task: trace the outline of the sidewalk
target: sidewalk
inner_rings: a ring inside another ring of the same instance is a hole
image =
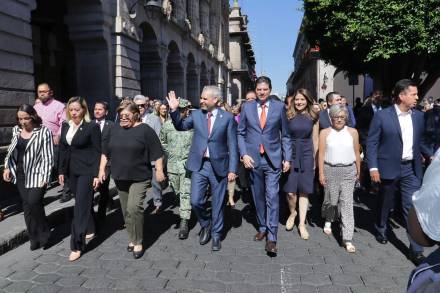
[[[6,194],[2,194],[2,200],[0,204],[6,214],[6,218],[0,222],[0,256],[28,241],[28,237],[26,230],[23,213],[18,195],[13,197]],[[59,199],[61,188],[59,185],[47,191],[44,197],[46,215],[52,227],[66,222],[71,216],[72,211],[71,210],[74,204],[74,199],[64,203],[60,203]],[[116,194],[113,181],[110,182],[110,194],[113,198]],[[95,198],[97,197],[98,193],[96,193]]]

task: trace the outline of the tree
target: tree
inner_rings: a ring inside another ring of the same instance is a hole
[[[304,15],[303,30],[310,44],[319,46],[321,58],[337,67],[352,74],[369,73],[388,95],[397,80],[404,78],[412,78],[420,83],[419,90],[420,96],[424,96],[440,76],[440,0],[304,0]]]

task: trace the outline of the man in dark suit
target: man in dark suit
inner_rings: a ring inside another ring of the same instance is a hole
[[[337,92],[331,92],[326,95],[327,109],[320,111],[319,118],[319,124],[320,130],[326,128],[331,127],[331,120],[329,114],[329,110],[331,106],[336,104],[341,105],[342,101],[341,95]],[[351,120],[349,116],[347,123],[347,126],[352,127],[353,125],[352,121]]]
[[[221,99],[221,90],[216,86],[206,86],[202,92],[200,102],[200,110],[194,110],[190,116],[182,118],[178,110],[179,101],[174,92],[170,92],[168,100],[172,120],[176,130],[182,131],[194,129],[194,135],[186,166],[188,170],[192,172],[191,179],[191,204],[202,228],[200,234],[200,245],[208,243],[212,235],[212,250],[217,251],[221,249],[220,239],[224,221],[223,216],[224,200],[226,192],[227,183],[235,180],[237,171],[238,159],[238,152],[236,130],[236,123],[232,114],[217,107],[218,103]],[[207,197],[206,192],[208,184],[211,186],[212,204],[211,218],[206,209],[206,203]]]
[[[412,194],[420,188],[423,174],[422,163],[422,152],[431,157],[429,149],[424,145],[424,118],[422,113],[414,108],[417,104],[418,98],[417,84],[407,79],[397,81],[393,92],[395,104],[388,108],[378,112],[373,116],[367,140],[367,159],[372,181],[379,183],[379,195],[375,227],[376,231],[376,239],[383,244],[387,243],[387,228],[389,214],[394,205],[394,196],[396,192],[400,191],[402,206],[403,218],[407,223],[408,212],[412,205]],[[409,257],[414,263],[418,264],[424,259],[423,248],[410,238],[410,250]]]
[[[112,129],[114,126],[114,122],[106,119],[108,112],[108,103],[104,101],[96,101],[94,108],[94,112],[95,122],[99,125],[101,132],[102,147],[105,148],[106,143],[107,144],[111,134]],[[99,198],[98,211],[98,219],[105,220],[107,207],[111,206],[112,200],[109,193],[110,171],[110,163],[108,163],[106,167],[106,178],[104,182],[99,186],[98,190],[100,194]]]
[[[240,116],[240,122],[238,128],[238,140],[240,153],[245,167],[250,170],[250,182],[256,210],[259,229],[253,240],[261,241],[267,236],[266,246],[265,248],[268,253],[277,253],[276,243],[279,218],[279,182],[281,171],[286,172],[290,169],[290,164],[292,152],[291,147],[290,137],[287,131],[287,119],[284,106],[284,103],[271,98],[270,94],[272,88],[270,79],[264,76],[257,78],[256,85],[257,100],[248,101],[243,106]]]
[[[369,174],[368,167],[366,166],[367,162],[367,158],[366,153],[367,149],[366,144],[369,130],[371,122],[375,113],[382,110],[381,102],[383,97],[383,91],[376,89],[378,90],[374,90],[371,96],[364,106],[359,109],[356,128],[357,128],[359,135],[359,139],[362,149],[364,155],[362,173],[362,186],[367,189],[371,187],[371,182]]]

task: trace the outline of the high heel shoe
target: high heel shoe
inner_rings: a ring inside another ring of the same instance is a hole
[[[70,255],[69,256],[69,261],[72,262],[80,258],[81,256],[81,251],[72,251]]]
[[[233,197],[229,197],[228,200],[227,206],[228,204],[231,208],[235,208],[235,203]]]
[[[286,222],[286,229],[287,231],[291,231],[293,229],[295,221],[297,214],[296,210],[295,212],[291,213]]]
[[[134,259],[138,259],[142,257],[145,251],[143,247],[140,248],[142,249],[138,251],[134,250],[133,251],[133,255]],[[133,249],[135,248],[134,246]]]
[[[300,236],[302,239],[307,240],[309,239],[309,234],[305,226],[306,225],[298,225],[298,228]]]

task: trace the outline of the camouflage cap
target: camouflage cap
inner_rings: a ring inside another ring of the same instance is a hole
[[[179,100],[179,104],[178,107],[181,108],[185,108],[191,106],[191,104],[188,100],[180,98],[182,99]]]

